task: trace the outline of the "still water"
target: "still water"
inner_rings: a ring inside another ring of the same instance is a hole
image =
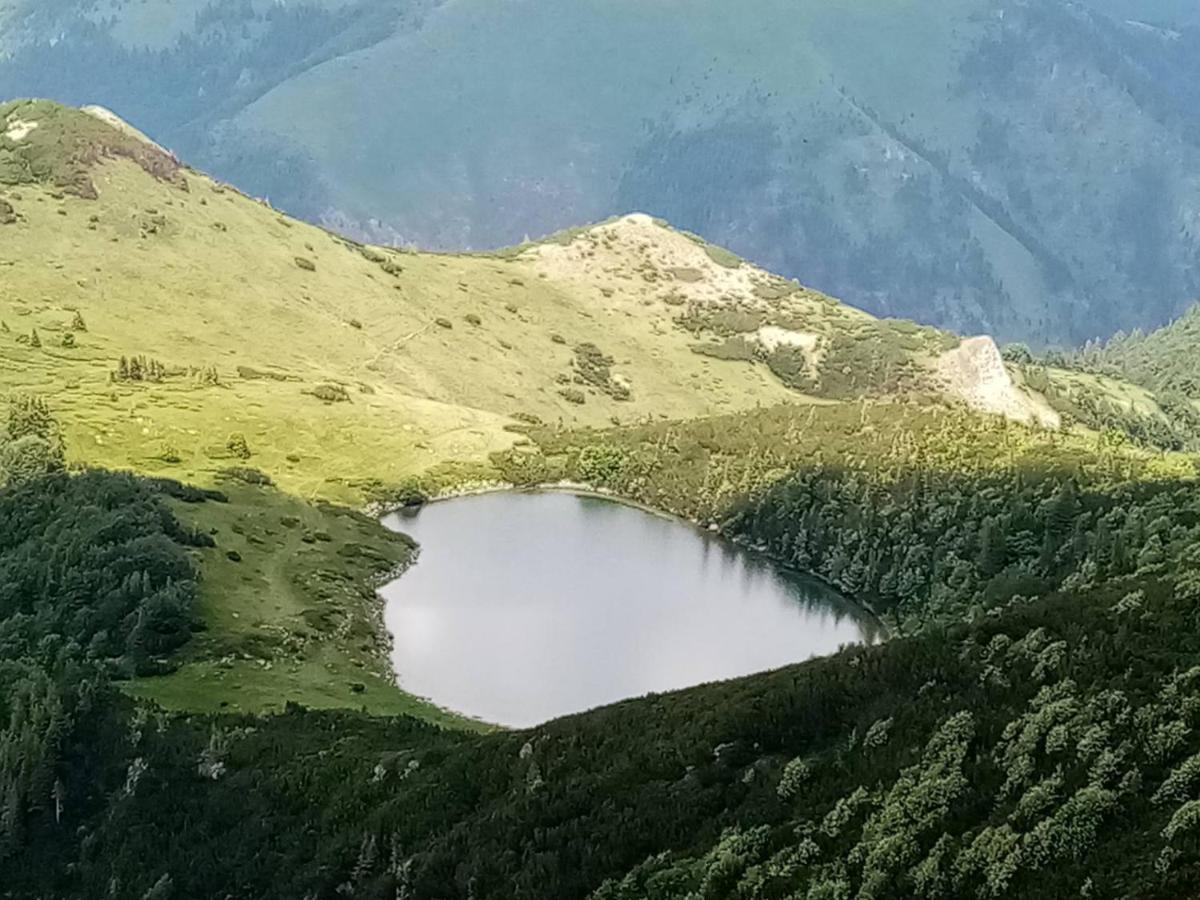
[[[782,570],[727,541],[681,522],[610,501],[564,493],[510,492],[458,498],[387,516],[384,525],[412,536],[422,545],[417,565],[380,591],[387,602],[384,620],[394,639],[393,662],[402,687],[443,707],[493,723],[520,728],[623,699],[764,671],[836,651],[840,645],[875,640],[875,625],[824,584]]]

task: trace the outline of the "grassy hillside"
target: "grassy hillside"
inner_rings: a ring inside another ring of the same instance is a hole
[[[501,4],[434,0],[307,0],[303,3],[17,0],[0,32],[0,95],[36,95],[110,106],[192,161],[301,216],[386,241],[444,248],[490,247],[635,209],[648,210],[878,314],[1038,341],[1077,341],[1167,321],[1200,292],[1194,271],[1200,126],[1196,111],[1198,22],[1188,4],[993,0],[817,3],[611,2]]]
[[[229,502],[180,506],[183,520],[216,536],[217,548],[201,551],[200,615],[207,629],[178,660],[177,672],[134,683],[132,691],[176,709],[279,710],[288,700],[444,717],[398,692],[386,677],[370,587],[373,580],[408,556],[377,526],[327,502],[347,504],[508,478],[511,455],[537,457],[529,429],[553,433],[728,414],[781,404],[837,408],[858,398],[901,396],[976,406],[1026,419],[1046,412],[1008,381],[1008,372],[971,366],[980,349],[945,332],[873,317],[754,267],[726,251],[638,214],[488,255],[438,255],[363,246],[291,219],[186,166],[118,120],[40,101],[0,104],[0,393],[43,395],[60,424],[69,464],[130,470],[221,490]]]
[[[418,254],[366,248],[286,217],[141,145],[144,165],[127,156],[128,138],[83,114],[44,104],[0,106],[0,158],[7,217],[1,254],[0,312],[5,350],[4,388],[53,395],[76,460],[204,481],[221,468],[249,461],[301,496],[360,497],[367,480],[393,481],[447,460],[483,462],[490,451],[511,446],[513,416],[591,425],[660,414],[693,415],[786,400],[795,395],[763,368],[700,356],[689,349],[694,338],[672,322],[677,310],[667,300],[673,276],[655,265],[653,243],[682,245],[714,272],[726,273],[687,239],[646,222],[643,241],[619,246],[612,270],[575,275],[538,250],[492,257]],[[571,389],[582,344],[600,350],[607,376]],[[59,131],[79,128],[87,148],[58,158]],[[706,288],[705,271],[697,271],[688,290]],[[121,357],[142,369],[122,374]],[[741,281],[767,276],[746,269]]]
[[[49,395],[65,426],[72,460],[207,483],[229,466],[252,464],[295,495],[354,501],[417,474],[436,484],[489,476],[488,455],[522,440],[514,425],[542,423],[576,427],[725,413],[782,402],[813,403],[884,394],[935,395],[1023,418],[1040,418],[1046,411],[1012,386],[990,343],[962,347],[953,335],[899,321],[879,320],[743,262],[734,255],[638,214],[489,255],[441,255],[363,246],[293,220],[187,167],[120,124],[42,101],[0,105],[0,197],[5,214],[0,252],[0,338],[6,350],[0,388]]]

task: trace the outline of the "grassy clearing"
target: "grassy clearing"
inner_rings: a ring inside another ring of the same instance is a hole
[[[135,680],[128,685],[129,692],[171,708],[201,711],[278,712],[290,701],[312,708],[351,707],[377,714],[412,714],[438,723],[462,726],[472,724],[403,693],[392,678],[381,620],[382,606],[372,587],[411,562],[412,544],[358,511],[323,503],[310,504],[275,489],[230,481],[222,486],[230,502],[171,503],[180,520],[214,534],[218,547],[196,552],[202,575],[199,614],[206,627],[182,653],[180,669],[169,675]]]

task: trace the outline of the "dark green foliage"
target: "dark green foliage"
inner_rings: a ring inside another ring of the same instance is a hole
[[[166,379],[169,374],[165,365],[159,360],[141,355],[130,357],[122,356],[117,367],[110,375],[110,379],[115,382],[161,382]]]
[[[375,484],[367,487],[366,492],[373,505],[382,509],[393,509],[403,507],[414,507],[422,505],[430,500],[431,491],[416,477],[406,479],[398,484],[385,486],[381,484]]]
[[[1025,381],[1030,388],[1039,391],[1068,424],[1079,423],[1100,432],[1118,432],[1145,446],[1171,450],[1194,450],[1200,447],[1200,407],[1183,395],[1165,390],[1154,397],[1161,412],[1140,411],[1131,403],[1122,403],[1097,386],[1077,381],[1066,383],[1057,378],[1052,378],[1045,368],[1037,364],[1024,366]]]
[[[1147,334],[1137,329],[1130,334],[1119,333],[1106,343],[1092,341],[1078,351],[1046,353],[1045,358],[1048,363],[1129,380],[1155,391],[1181,395],[1190,399],[1200,399],[1200,306],[1194,306],[1171,324]]]
[[[717,342],[709,342],[692,345],[692,350],[698,354],[718,359],[725,360],[753,362],[759,359],[761,352],[761,347],[757,343],[747,340],[743,335],[736,335]]]
[[[343,386],[329,383],[316,386],[310,394],[328,404],[346,402],[350,402],[350,397],[348,392]]]
[[[557,461],[547,479],[581,481],[700,521],[721,523],[723,531],[798,569],[815,573],[909,628],[1005,603],[1014,595],[1039,596],[1063,585],[1091,585],[1135,573],[1149,547],[1172,553],[1193,536],[1170,523],[1198,516],[1193,482],[1144,484],[1139,477],[1140,460],[1107,443],[1094,455],[1065,450],[1019,426],[957,412],[895,404],[864,404],[804,410],[786,407],[707,421],[636,426],[603,433],[530,430],[548,460]],[[507,473],[508,463],[502,454],[496,462]]]
[[[274,483],[271,477],[265,473],[257,469],[249,467],[232,467],[223,469],[218,473],[219,477],[234,480],[244,484],[264,486],[272,486]]]
[[[0,480],[13,484],[23,483],[37,478],[47,473],[61,470],[64,466],[61,449],[38,435],[27,435],[20,438],[3,442],[0,446]]]
[[[0,819],[8,897],[98,900],[112,896],[315,898],[689,900],[860,897],[881,900],[1099,897],[1172,899],[1200,893],[1200,673],[1195,650],[1200,598],[1200,492],[1194,478],[1149,479],[1145,460],[1104,444],[1085,454],[1023,429],[945,409],[865,404],[820,410],[783,408],[701,422],[566,433],[530,426],[547,478],[578,477],[656,506],[723,521],[726,531],[893,609],[909,634],[774,672],[626,702],[517,733],[459,734],[409,720],[290,708],[278,717],[184,717],[148,711],[105,693],[94,677],[0,661],[0,806],[20,812]],[[2,535],[44,535],[39,553],[18,553],[17,579],[77,558],[45,539],[81,545],[80,566],[106,561],[93,535],[173,549],[165,558],[186,561],[172,520],[145,484],[96,473],[75,479],[55,475],[0,495],[0,566],[8,563]],[[125,659],[142,618],[101,629],[59,587],[38,635],[82,626],[89,640],[35,642],[69,664],[103,635]],[[117,583],[103,569],[87,568],[78,598]],[[185,572],[137,583],[160,590],[192,580]],[[8,617],[0,600],[0,628],[21,635],[28,620]],[[12,593],[8,571],[0,568],[0,597]],[[338,553],[356,557],[366,548],[347,543]]]
[[[88,473],[79,476],[51,475],[0,491],[0,657],[31,656],[48,663],[73,657],[118,662],[132,670],[145,669],[152,658],[162,656],[186,642],[190,632],[196,575],[182,545],[207,542],[181,527],[147,487],[128,476]]]
[[[880,324],[850,332],[838,332],[833,335],[820,365],[819,388],[821,395],[842,399],[851,399],[862,396],[918,390],[922,386],[923,372],[899,341]]]
[[[362,897],[495,898],[679,898],[705,884],[707,897],[793,896],[833,878],[877,898],[1075,897],[1088,877],[1110,898],[1191,896],[1200,886],[1200,871],[1188,831],[1162,835],[1186,800],[1200,685],[1188,664],[1194,611],[1167,583],[1146,579],[1017,606],[1002,615],[737,681],[623,704],[519,733],[476,737],[445,732],[408,720],[384,721],[348,713],[289,712],[271,719],[172,719],[161,728],[114,729],[98,767],[118,786],[139,758],[140,787],[68,822],[82,827],[88,853],[77,856],[67,835],[47,839],[11,867],[14,896],[99,897],[115,877],[138,897],[169,872],[182,896],[285,898],[345,894]],[[784,775],[797,759],[805,762],[802,791],[784,787]],[[1133,612],[1118,612],[1135,583],[1143,599]]]
[[[593,387],[617,400],[627,400],[630,396],[630,391],[626,384],[614,378],[612,374],[613,359],[605,354],[594,344],[587,342],[576,345],[574,359],[575,379],[577,383]]]
[[[815,388],[817,382],[810,373],[806,356],[801,348],[781,344],[764,356],[768,367],[785,385],[796,390],[809,391]]]
[[[240,433],[233,433],[228,438],[225,445],[226,451],[235,458],[245,460],[250,458],[252,454],[247,441],[244,435]]]
[[[57,422],[43,399],[32,395],[16,395],[9,398],[5,425],[0,434],[0,484],[25,482],[47,473],[61,470],[64,465],[64,450],[62,436]]]
[[[228,503],[228,496],[220,491],[187,485],[175,480],[166,478],[149,478],[142,480],[147,486],[165,495],[186,503],[194,504],[209,501],[221,503]]]

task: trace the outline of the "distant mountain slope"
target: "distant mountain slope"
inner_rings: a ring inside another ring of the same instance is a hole
[[[1055,413],[1014,383],[989,337],[961,343],[955,335],[901,321],[881,320],[743,262],[732,254],[644,215],[632,215],[488,255],[444,255],[363,246],[289,218],[189,168],[104,110],[80,111],[39,100],[0,104],[0,390],[51,395],[77,461],[206,481],[228,466],[258,465],[295,494],[358,499],[376,482],[388,484],[447,465],[460,465],[452,480],[460,484],[489,454],[525,440],[513,426],[534,423],[586,426],[709,415],[787,402],[820,404],[897,394],[946,400],[1021,420],[1057,424]]]
[[[963,0],[826,3],[597,0],[500,4],[471,0],[310,0],[306,3],[21,1],[0,24],[0,95],[40,95],[112,107],[182,155],[291,212],[363,236],[439,248],[490,247],[635,209],[651,210],[786,275],[800,277],[865,309],[1009,339],[1077,341],[1167,321],[1200,293],[1197,267],[1200,151],[1200,26],[1193,6],[1178,2]]]

